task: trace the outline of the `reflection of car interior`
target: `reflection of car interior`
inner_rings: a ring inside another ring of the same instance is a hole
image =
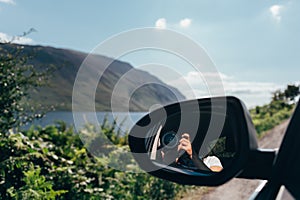
[[[236,138],[233,138],[229,131],[232,131],[233,126],[229,123],[233,121],[228,119],[228,115],[225,119],[224,129],[223,127],[221,134],[215,134],[215,136],[210,138],[207,140],[205,137],[209,127],[209,122],[211,119],[211,113],[207,112],[201,112],[200,119],[197,123],[200,124],[207,124],[207,127],[199,126],[195,131],[195,125],[193,121],[188,121],[185,123],[180,122],[181,118],[180,112],[172,115],[173,116],[169,116],[167,120],[163,122],[155,124],[155,125],[148,133],[148,138],[146,141],[147,150],[150,155],[150,159],[158,161],[161,160],[161,150],[164,149],[164,151],[174,148],[175,150],[177,146],[176,142],[181,138],[181,133],[189,133],[191,138],[192,145],[193,151],[197,152],[199,158],[203,158],[207,156],[215,156],[219,158],[224,168],[230,165],[232,161],[236,151],[238,147]],[[191,112],[189,114],[191,119],[195,119],[194,115],[199,115],[199,113]],[[176,136],[172,141],[171,133],[176,134]],[[213,113],[217,116],[224,117],[219,114]],[[207,121],[207,123],[203,123],[203,121]],[[169,142],[162,142],[167,141]]]
[[[150,153],[150,159],[152,160],[156,160],[158,155],[156,154],[158,154],[157,150],[160,144],[160,140],[159,139],[162,127],[162,125],[160,125],[156,133],[155,138],[153,142],[153,144],[151,148],[151,151],[149,151]]]

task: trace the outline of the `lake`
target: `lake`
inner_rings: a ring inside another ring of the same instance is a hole
[[[109,112],[77,112],[71,113],[73,112],[63,111],[52,111],[54,112],[50,112],[46,113],[44,117],[40,119],[35,121],[29,125],[25,126],[25,128],[29,128],[29,126],[34,125],[39,125],[43,127],[47,125],[49,125],[53,124],[57,121],[63,121],[67,123],[68,125],[73,126],[78,130],[82,128],[88,123],[96,125],[100,123],[100,126],[105,118],[111,123],[115,120],[121,129],[123,133],[131,129],[134,124],[147,113],[145,112],[129,112],[131,113],[123,112],[113,112],[115,113]],[[76,125],[75,127],[75,123],[76,121]],[[74,113],[74,117],[73,116]]]

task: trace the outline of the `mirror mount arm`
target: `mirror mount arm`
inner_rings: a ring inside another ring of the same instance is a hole
[[[270,178],[273,164],[277,153],[277,149],[257,149],[255,150],[250,152],[249,158],[244,169],[241,174],[238,175],[237,178],[256,179],[261,179],[266,180]]]

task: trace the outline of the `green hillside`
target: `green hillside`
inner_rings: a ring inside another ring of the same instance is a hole
[[[130,70],[131,74],[122,79],[124,84],[122,84],[122,92],[118,93],[117,99],[118,111],[126,111],[127,106],[124,100],[130,99],[130,111],[146,111],[154,104],[160,104],[164,105],[180,100],[186,98],[177,90],[167,85],[149,73],[133,68],[130,64],[100,55],[92,55],[88,63],[89,71],[85,73],[87,86],[97,84],[94,80],[90,78],[93,74],[101,72],[103,75],[99,82],[96,93],[95,102],[97,111],[110,111],[111,107],[111,98],[112,92],[116,83],[124,74]],[[56,110],[71,110],[72,104],[72,96],[73,86],[78,69],[88,54],[76,51],[65,49],[59,49],[51,47],[23,45],[22,53],[31,56],[27,63],[33,64],[35,68],[43,70],[43,69],[51,67],[56,70],[50,76],[48,85],[35,91],[31,91],[31,96],[34,102],[47,107],[55,106]],[[13,44],[0,44],[0,51],[12,51],[18,46]],[[136,90],[133,94],[129,94],[130,88],[134,88],[145,85]],[[143,85],[147,82],[154,82],[155,84]],[[104,71],[107,63],[111,63],[108,68]],[[88,95],[84,98],[90,98]]]

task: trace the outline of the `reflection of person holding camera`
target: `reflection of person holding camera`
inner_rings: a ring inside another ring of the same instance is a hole
[[[203,162],[199,157],[193,150],[190,140],[190,136],[188,133],[184,133],[183,132],[182,137],[179,141],[179,144],[177,150],[179,152],[182,150],[184,150],[187,155],[188,155],[190,160],[192,160],[194,165],[198,168],[204,170],[210,170],[216,172],[220,172],[223,168],[223,167],[219,159],[215,156],[208,156],[203,159]],[[185,161],[183,160],[187,158],[183,154],[183,158],[181,155],[179,158],[176,158],[176,162],[180,164],[180,163]],[[203,164],[204,162],[205,166]]]
[[[203,159],[203,160],[199,158],[195,151],[193,151],[192,145],[190,141],[190,135],[187,133],[183,133],[180,139],[178,144],[177,149],[175,149],[176,153],[173,151],[162,152],[161,151],[163,160],[167,163],[172,163],[173,161],[173,164],[178,165],[184,166],[190,168],[194,168],[202,170],[217,172],[222,171],[223,167],[219,159],[215,156],[208,156]],[[174,162],[175,159],[175,164]]]

